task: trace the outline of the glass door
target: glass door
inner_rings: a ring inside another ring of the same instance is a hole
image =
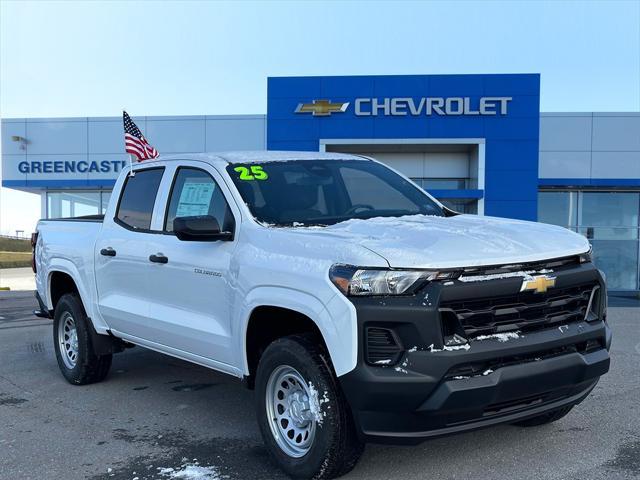
[[[578,213],[579,231],[589,239],[593,246],[594,263],[605,272],[609,289],[622,291],[627,290],[631,291],[639,289],[639,256],[640,252],[639,237],[640,193],[632,192],[581,192]]]

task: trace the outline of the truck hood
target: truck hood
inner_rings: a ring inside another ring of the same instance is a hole
[[[314,233],[353,242],[374,252],[386,259],[391,268],[452,268],[510,264],[539,261],[584,253],[591,249],[588,241],[582,236],[561,227],[545,224],[493,217],[484,217],[473,215],[459,215],[452,217],[414,215],[395,218],[354,219],[323,228],[314,228]]]

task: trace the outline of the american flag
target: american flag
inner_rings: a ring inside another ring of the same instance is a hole
[[[157,158],[159,156],[159,152],[151,145],[147,141],[139,129],[129,116],[126,111],[123,111],[124,135],[126,152],[135,156],[140,161]]]

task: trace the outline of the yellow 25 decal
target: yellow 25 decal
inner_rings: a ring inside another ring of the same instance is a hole
[[[268,174],[263,171],[263,167],[258,165],[254,165],[249,168],[243,166],[235,167],[234,170],[240,174],[239,179],[242,180],[265,180],[268,178]]]

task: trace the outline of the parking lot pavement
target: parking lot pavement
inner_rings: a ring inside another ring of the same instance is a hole
[[[137,347],[115,357],[111,373],[104,383],[81,387],[70,386],[59,373],[53,352],[51,321],[35,318],[29,312],[36,307],[31,292],[0,292],[0,479],[156,479],[171,478],[170,467],[179,472],[186,463],[208,468],[209,478],[268,479],[284,478],[266,456],[254,418],[253,393],[242,388],[236,379]],[[368,446],[357,468],[345,478],[354,479],[534,479],[640,479],[640,308],[611,308],[610,322],[614,331],[611,372],[603,378],[590,397],[565,418],[551,425],[528,429],[504,426],[433,440],[414,447]]]
[[[36,288],[34,275],[30,266],[25,268],[12,268],[4,269],[0,268],[0,288],[6,289],[7,288],[13,291],[18,291],[33,290]]]

